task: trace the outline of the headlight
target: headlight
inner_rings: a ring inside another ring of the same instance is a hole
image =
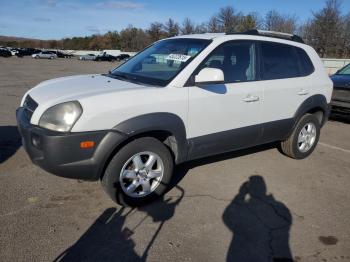
[[[75,101],[67,102],[56,105],[46,110],[41,117],[39,121],[39,126],[48,129],[56,131],[65,132],[70,131],[77,120],[78,120],[82,113],[82,108],[79,102]]]

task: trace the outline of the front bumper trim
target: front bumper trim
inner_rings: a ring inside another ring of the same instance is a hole
[[[60,176],[70,178],[86,180],[97,180],[101,177],[103,170],[105,164],[111,154],[118,145],[128,137],[124,134],[113,130],[108,130],[88,132],[63,133],[52,131],[30,124],[28,118],[26,118],[23,107],[16,110],[18,128],[22,138],[22,143],[32,162],[50,173]],[[94,141],[96,147],[84,149],[80,148],[81,141]]]

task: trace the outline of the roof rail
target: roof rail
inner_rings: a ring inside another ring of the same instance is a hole
[[[252,29],[254,30],[250,30],[243,32],[239,32],[225,33],[228,35],[236,34],[253,35],[257,35],[261,36],[272,37],[276,38],[289,40],[301,43],[304,43],[303,39],[299,36],[297,35],[279,32],[263,30]]]

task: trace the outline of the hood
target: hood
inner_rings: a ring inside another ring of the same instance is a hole
[[[92,75],[82,75],[58,78],[42,82],[27,93],[39,104],[46,103],[55,104],[63,102],[75,100],[98,93],[107,93],[131,89],[144,88],[144,86],[120,80],[97,74]]]
[[[350,90],[350,75],[346,75],[334,74],[336,75],[332,75],[331,78],[334,84],[334,88],[349,88]]]

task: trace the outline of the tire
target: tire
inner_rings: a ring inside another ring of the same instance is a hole
[[[50,59],[53,60],[54,58],[55,57],[51,56]]]
[[[152,201],[158,197],[164,194],[171,180],[174,163],[171,153],[165,145],[157,139],[150,137],[145,137],[134,140],[127,144],[116,153],[108,165],[105,171],[101,182],[104,189],[113,201],[123,206],[138,206],[143,205]],[[158,174],[156,178],[152,178],[148,184],[152,186],[148,189],[151,191],[144,190],[143,184],[140,182],[149,179],[151,173],[148,173],[141,167],[139,172],[134,172],[137,170],[134,159],[141,153],[142,164],[146,163],[151,158],[147,158],[147,154],[152,154],[158,158],[152,167],[158,170],[154,170],[154,174]],[[135,182],[135,190],[128,193],[126,189]],[[125,174],[125,170],[130,173],[133,178],[127,178],[121,174]],[[147,194],[143,192],[149,192]]]
[[[318,119],[314,115],[310,114],[306,114],[299,120],[290,136],[286,140],[281,142],[280,149],[282,153],[292,158],[297,159],[303,159],[309,156],[314,150],[318,142],[320,134],[320,124]],[[301,133],[303,129],[303,134],[308,134],[304,137]],[[314,130],[314,132],[310,131],[310,134],[308,130]],[[304,140],[305,142],[299,142]],[[305,146],[303,148],[303,143]]]

